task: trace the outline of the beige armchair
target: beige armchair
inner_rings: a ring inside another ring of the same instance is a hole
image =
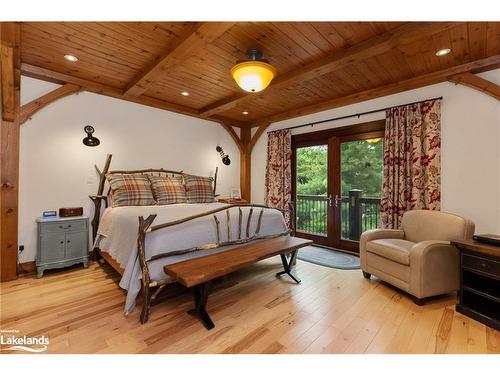
[[[416,304],[423,304],[423,298],[457,291],[459,287],[459,251],[449,243],[453,240],[471,239],[474,232],[474,222],[456,215],[437,211],[419,210],[405,212],[402,221],[401,230],[379,229],[367,231],[362,234],[360,240],[360,259],[361,267],[364,277],[368,279],[373,275],[411,294]]]

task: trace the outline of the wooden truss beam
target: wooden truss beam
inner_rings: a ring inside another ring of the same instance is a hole
[[[234,130],[228,123],[220,122],[221,126],[229,133],[237,145],[240,151],[240,186],[242,198],[251,203],[251,159],[252,151],[257,141],[271,123],[259,123],[257,130],[253,136],[251,134],[251,127],[244,127],[240,129],[240,136],[238,136]]]
[[[368,100],[422,87],[447,81],[449,77],[458,74],[475,71],[486,70],[497,67],[500,62],[500,55],[496,55],[490,57],[450,68],[427,74],[392,84],[386,85],[345,96],[291,110],[276,114],[260,119],[259,121],[270,123],[281,121],[288,119],[326,110],[341,107]]]
[[[78,92],[81,90],[81,87],[76,85],[70,84],[66,84],[22,106],[20,114],[20,126],[35,114],[35,113],[49,104],[59,99]]]
[[[491,81],[487,80],[469,72],[461,74],[455,75],[449,78],[450,81],[455,83],[464,85],[482,92],[493,97],[498,100],[500,100],[500,86]]]
[[[320,60],[282,75],[278,75],[267,89],[258,93],[240,93],[215,102],[200,110],[200,114],[207,116],[211,116],[236,106],[244,102],[266,94],[274,89],[285,88],[301,82],[316,78],[364,60],[370,57],[383,54],[395,48],[399,45],[405,45],[448,29],[453,26],[457,26],[457,23],[447,22],[436,23],[428,22],[409,22],[395,29],[362,42],[355,45],[350,48],[340,51]]]
[[[137,97],[142,95],[160,76],[167,73],[173,67],[180,65],[188,58],[207,48],[207,46],[232,27],[235,24],[231,22],[204,22],[193,24],[193,28],[181,38],[158,60],[144,70],[145,71],[133,80],[124,91],[125,96]]]
[[[0,187],[1,191],[0,204],[0,281],[14,280],[17,276],[18,230],[19,158],[19,141],[20,91],[20,24],[11,22],[7,23],[3,22],[0,25],[0,45],[2,52],[1,65],[1,77],[2,115],[0,119]]]
[[[198,111],[189,107],[173,103],[168,102],[148,96],[132,97],[124,95],[123,90],[114,87],[108,86],[92,81],[87,80],[35,66],[23,63],[21,66],[21,71],[23,75],[59,84],[72,84],[81,87],[81,90],[112,97],[144,105],[183,114],[211,121],[219,122],[223,121],[229,123],[236,127],[246,126],[246,124],[241,122],[231,120],[218,116],[214,116],[210,118],[200,115]]]

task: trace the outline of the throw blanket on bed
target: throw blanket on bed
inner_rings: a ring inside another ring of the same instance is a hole
[[[136,298],[140,290],[142,274],[139,262],[137,249],[138,219],[141,214],[145,218],[151,214],[157,214],[153,226],[209,211],[227,205],[220,203],[208,203],[204,204],[177,204],[161,206],[139,206],[107,208],[103,214],[99,228],[96,244],[101,250],[109,253],[125,270],[119,285],[128,291],[125,308],[126,315],[134,308]],[[177,225],[148,233],[146,237],[146,257],[169,252],[217,242],[216,225],[212,214]],[[168,277],[163,270],[164,265],[228,250],[235,246],[228,246],[220,248],[201,251],[163,258],[149,263],[149,269],[151,280],[160,280]],[[264,209],[260,232],[261,236],[281,233],[287,230],[282,214],[278,210]],[[239,215],[238,208],[230,208],[231,230],[231,239],[238,239],[238,225]],[[222,211],[216,215],[220,222],[221,241],[228,241],[226,212]],[[255,234],[260,208],[254,208],[249,233],[250,237]],[[246,226],[250,207],[242,207],[242,237],[247,237]]]

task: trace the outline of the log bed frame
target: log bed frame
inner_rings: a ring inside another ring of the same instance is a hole
[[[211,249],[232,245],[242,245],[252,241],[259,240],[264,241],[295,233],[292,223],[292,229],[276,234],[264,236],[260,236],[261,222],[264,209],[275,209],[285,215],[285,210],[254,204],[233,204],[170,222],[152,225],[156,215],[149,215],[145,220],[143,216],[138,216],[138,228],[137,247],[142,276],[141,293],[143,297],[142,310],[139,321],[143,324],[148,320],[151,306],[158,298],[163,289],[168,285],[178,283],[176,279],[168,278],[160,280],[151,281],[149,273],[148,262],[171,256]],[[145,240],[148,233],[188,222],[205,216],[212,216],[215,222],[217,242],[181,250],[159,254],[146,258]],[[173,171],[162,169],[122,170],[109,171],[112,155],[108,154],[102,172],[96,165],[95,168],[100,178],[97,194],[89,196],[94,204],[94,215],[91,223],[92,229],[93,243],[96,239],[103,205],[106,209],[108,205],[108,196],[110,192],[110,187],[107,193],[103,194],[106,182],[106,174],[128,174],[139,173],[168,176],[182,175],[183,171]],[[94,259],[104,261],[123,276],[124,270],[107,252],[101,251],[97,246],[93,250]],[[231,239],[230,208],[238,208],[239,217],[238,222],[238,238]],[[226,216],[228,241],[221,241],[221,230],[220,221],[217,217],[218,213]],[[260,209],[257,218],[256,230],[253,236],[249,236],[249,230],[254,210]],[[243,223],[241,207],[250,207],[249,215],[245,224]],[[216,168],[213,190],[215,195],[217,179],[217,170]],[[290,202],[289,209],[293,219],[294,205]]]

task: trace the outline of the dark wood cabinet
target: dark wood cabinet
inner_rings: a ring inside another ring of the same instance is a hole
[[[459,303],[456,307],[457,311],[500,331],[500,247],[495,246],[474,241],[457,241],[452,243],[460,250],[460,280]]]

